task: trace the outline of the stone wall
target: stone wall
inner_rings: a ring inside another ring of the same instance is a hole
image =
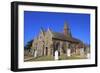
[[[67,55],[68,51],[69,48],[70,50],[70,55],[72,55],[72,56],[76,54],[76,55],[80,55],[80,48],[75,47],[77,46],[77,43],[69,42],[70,41],[65,41],[54,39],[52,38],[52,34],[50,29],[48,29],[47,33],[46,31],[44,35],[44,32],[41,31],[37,38],[35,38],[32,44],[33,53],[35,53],[36,50],[37,52],[37,54],[35,55],[40,56],[44,56],[49,55],[53,56],[56,49],[59,53],[59,55],[66,54],[67,57],[68,53]]]

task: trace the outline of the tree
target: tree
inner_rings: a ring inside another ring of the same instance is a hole
[[[27,43],[24,48],[27,50],[30,50],[32,46],[33,40],[31,40],[28,42]]]

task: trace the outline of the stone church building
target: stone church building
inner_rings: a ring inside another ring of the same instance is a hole
[[[63,54],[66,54],[67,56],[68,50],[69,48],[70,50],[70,54],[73,55],[77,54],[80,55],[81,54],[80,50],[83,50],[85,54],[85,49],[86,47],[84,43],[80,40],[73,37],[71,33],[71,31],[68,26],[67,23],[65,23],[63,28],[63,32],[55,32],[48,28],[46,32],[42,27],[39,34],[36,39],[35,37],[34,40],[32,43],[32,47],[31,47],[33,55],[35,54],[37,56],[45,56],[49,55],[54,56],[55,51],[57,50],[59,52],[59,56]]]

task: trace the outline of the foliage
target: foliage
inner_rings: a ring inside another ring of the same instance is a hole
[[[31,49],[33,40],[30,40],[25,46],[24,48],[28,50],[29,49]]]

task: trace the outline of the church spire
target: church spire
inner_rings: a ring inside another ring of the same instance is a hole
[[[65,22],[64,24],[64,28],[63,32],[64,30],[64,35],[69,36],[67,37],[71,37],[71,31],[70,30],[67,22]]]

